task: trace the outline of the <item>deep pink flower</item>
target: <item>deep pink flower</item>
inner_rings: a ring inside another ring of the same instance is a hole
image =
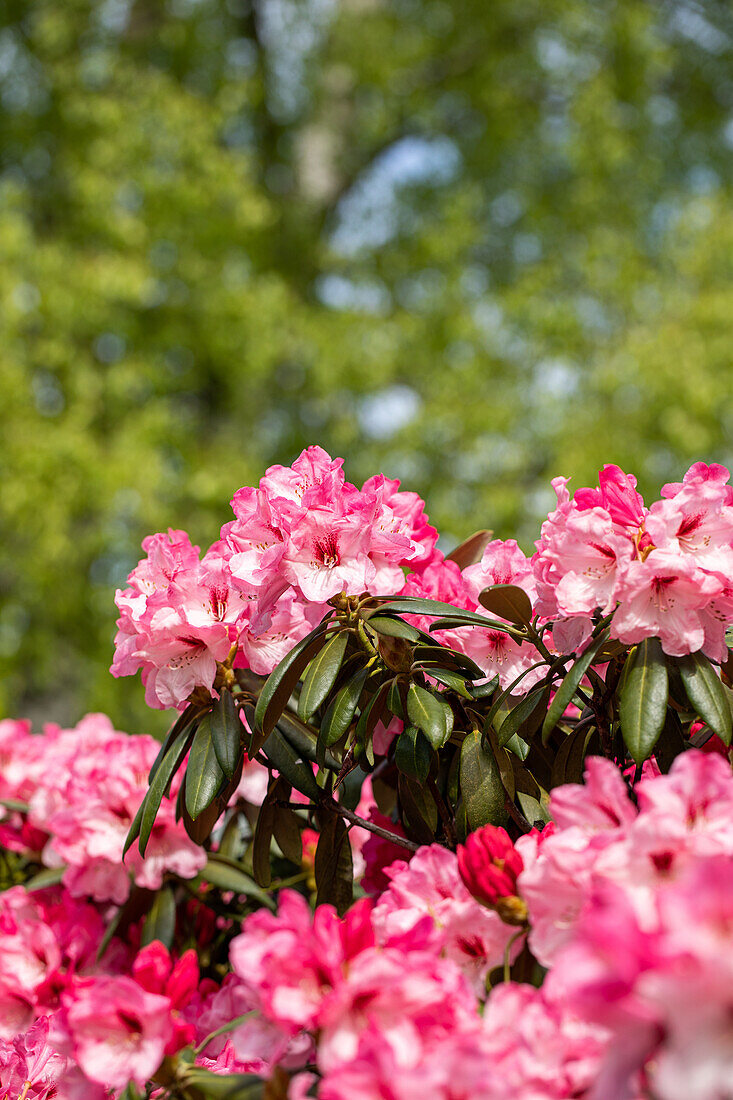
[[[458,868],[462,881],[473,897],[490,908],[495,909],[505,923],[523,925],[526,920],[526,906],[517,895],[517,877],[524,867],[521,856],[503,828],[490,825],[486,825],[468,835],[465,846],[459,845],[457,852]]]

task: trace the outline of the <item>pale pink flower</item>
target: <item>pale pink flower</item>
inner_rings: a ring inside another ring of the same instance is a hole
[[[131,1081],[141,1088],[160,1066],[172,1034],[168,999],[145,991],[138,983],[127,977],[96,976],[79,980],[72,989],[62,996],[62,1009],[59,1024],[66,1036],[70,1051],[86,1076],[98,1084],[119,1089]]]
[[[648,637],[659,637],[665,652],[673,656],[679,656],[699,650],[705,642],[705,633],[699,612],[723,592],[723,585],[714,575],[704,572],[695,565],[692,557],[655,549],[644,561],[632,561],[619,585],[618,596],[620,603],[611,625],[611,636],[631,645]]]
[[[494,967],[502,963],[506,947],[515,930],[503,922],[496,913],[488,910],[472,897],[461,879],[456,854],[436,844],[419,849],[408,864],[398,863],[384,869],[390,885],[377,902],[373,915],[373,924],[378,941],[387,944],[399,937],[407,935],[422,925],[428,913],[433,923],[429,938],[433,949],[456,963],[472,982],[477,990],[481,989],[487,973]],[[515,955],[520,947],[516,944],[514,949]]]

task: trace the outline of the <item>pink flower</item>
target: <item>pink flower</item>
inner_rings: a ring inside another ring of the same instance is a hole
[[[606,464],[599,473],[599,490],[587,488],[577,490],[574,495],[574,502],[579,509],[602,508],[608,513],[614,524],[633,532],[643,525],[646,511],[642,497],[636,490],[637,479],[632,475],[627,475],[616,465]]]
[[[485,1038],[483,1051],[489,1080],[494,1079],[494,1088],[490,1095],[498,1100],[509,1097],[519,1100],[563,1100],[588,1095],[597,1077],[600,1064],[608,1046],[608,1032],[568,1011],[562,1004],[549,1001],[543,990],[514,983],[504,983],[491,990],[483,1019]]]
[[[370,532],[358,513],[335,518],[328,510],[313,508],[293,528],[282,566],[284,575],[301,593],[304,598],[321,604],[339,593],[358,594],[368,589],[376,574],[376,569],[368,554],[370,546]]]
[[[733,568],[733,550],[730,545],[733,535],[733,505],[729,501],[732,487],[713,480],[701,481],[694,479],[686,484],[672,497],[653,504],[647,519],[646,528],[656,547],[682,555],[689,555],[698,566],[730,576]]]
[[[169,1001],[173,1034],[165,1050],[166,1055],[172,1055],[193,1041],[196,1028],[181,1017],[181,1012],[191,1001],[196,993],[199,981],[199,967],[195,951],[189,949],[174,964],[169,952],[160,941],[154,941],[139,952],[132,966],[132,975],[140,986],[148,992],[167,997]]]
[[[517,877],[523,869],[523,860],[503,828],[486,825],[468,835],[465,846],[459,845],[457,855],[459,872],[462,880],[471,895],[488,907],[494,909],[506,923],[523,925],[526,920],[526,906],[517,896]]]
[[[49,1027],[49,1017],[41,1017],[32,1024],[24,1034],[18,1036],[4,1049],[0,1043],[0,1096],[8,1099],[22,1096],[31,1100],[48,1100],[59,1095],[59,1086],[67,1071],[67,1060],[55,1051],[48,1041]]]
[[[705,642],[705,633],[699,612],[723,592],[723,585],[715,576],[698,569],[691,558],[665,551],[653,551],[645,561],[632,561],[619,587],[618,596],[620,603],[611,625],[611,636],[631,645],[648,637],[659,636],[665,653],[674,656],[679,656],[699,650]]]
[[[59,1021],[75,1059],[86,1076],[105,1087],[122,1088],[131,1080],[140,1088],[159,1068],[172,1035],[168,998],[147,992],[132,978],[99,976],[80,980],[62,998],[62,1013]]]
[[[477,989],[481,989],[488,971],[502,963],[505,949],[514,932],[498,915],[478,903],[470,894],[461,880],[457,855],[436,844],[419,849],[408,864],[397,863],[384,870],[391,882],[388,889],[380,896],[373,913],[373,924],[378,941],[387,944],[401,937],[419,932],[422,937],[426,914],[430,915],[432,928],[428,925],[430,942],[434,949],[453,961],[466,973]]]

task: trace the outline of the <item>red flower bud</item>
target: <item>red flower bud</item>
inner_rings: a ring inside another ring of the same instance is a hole
[[[457,855],[460,875],[469,892],[484,905],[497,910],[502,919],[511,924],[523,924],[526,919],[526,907],[517,894],[517,878],[523,868],[522,858],[503,828],[490,825],[485,825],[468,836],[465,846],[459,845]]]

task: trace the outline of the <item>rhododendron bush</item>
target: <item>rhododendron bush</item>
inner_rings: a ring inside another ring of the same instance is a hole
[[[733,1097],[733,774],[730,767],[732,665],[726,632],[733,619],[733,493],[727,469],[698,463],[648,507],[630,474],[606,465],[596,487],[571,491],[566,477],[554,480],[558,504],[543,524],[533,557],[482,530],[445,557],[419,497],[380,475],[357,487],[346,482],[341,463],[312,446],[289,468],[271,467],[256,487],[239,489],[219,540],[202,555],[182,530],[153,535],[116,601],[120,612],[113,675],[141,673],[149,705],[178,711],[164,744],[120,733],[102,715],[88,715],[74,730],[7,720],[0,730],[0,1100],[126,1097],[435,1100],[723,1100]]]

